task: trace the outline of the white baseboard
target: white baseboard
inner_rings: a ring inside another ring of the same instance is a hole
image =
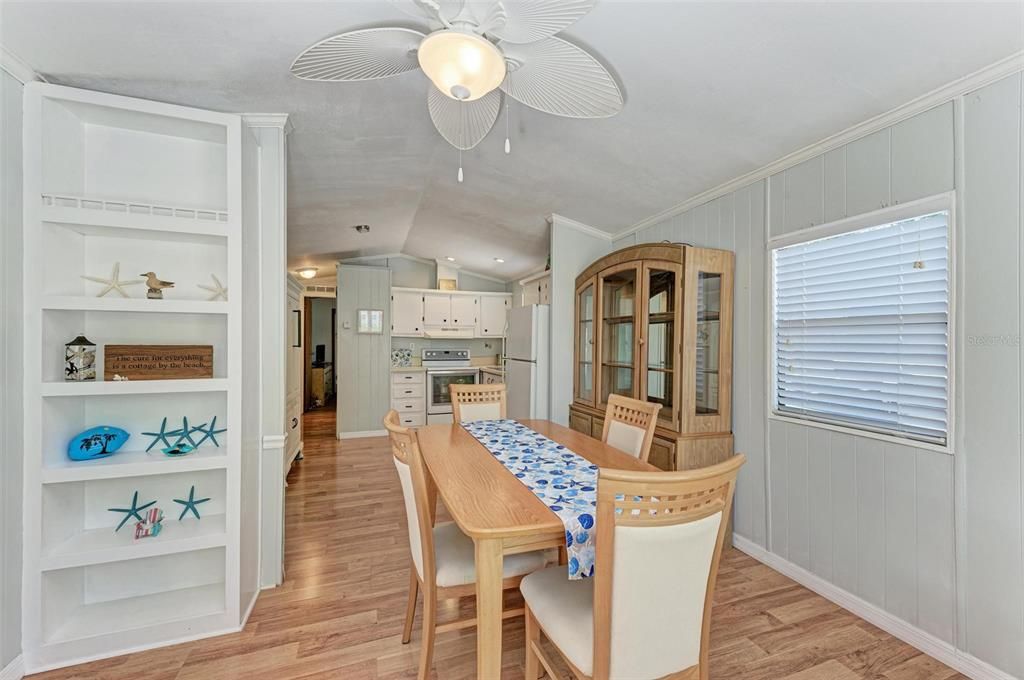
[[[0,671],[0,680],[20,680],[25,676],[23,661],[23,657],[19,655]]]
[[[825,580],[801,567],[770,552],[746,538],[733,533],[733,546],[740,551],[770,567],[915,648],[974,680],[1020,680],[934,636]]]
[[[386,436],[388,431],[381,429],[383,430],[360,431],[352,432],[338,432],[336,437],[340,440],[360,438]]]
[[[259,587],[254,593],[243,614],[241,624],[239,627],[239,631],[243,630],[252,612],[260,594],[263,588]]]

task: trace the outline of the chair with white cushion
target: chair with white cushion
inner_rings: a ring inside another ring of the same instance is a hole
[[[746,457],[740,454],[717,466],[681,472],[643,472],[600,469],[597,493],[595,577],[583,580],[569,581],[564,567],[549,568],[524,577],[520,587],[526,603],[526,679],[540,678],[541,666],[555,678],[551,660],[540,645],[541,632],[553,643],[577,678],[599,680],[707,679],[711,603],[737,474]]]
[[[611,393],[608,398],[602,437],[602,441],[645,462],[648,460],[659,413],[662,406],[657,403],[642,401]]]
[[[401,426],[398,412],[392,409],[383,420],[391,441],[394,463],[402,486],[412,560],[410,571],[410,588],[402,640],[403,644],[410,642],[418,591],[423,590],[423,634],[418,678],[422,679],[429,677],[432,661],[435,633],[475,626],[476,619],[465,619],[436,625],[437,600],[475,595],[475,554],[473,541],[451,522],[435,525],[437,490],[424,464],[415,430]],[[541,568],[555,559],[554,553],[534,551],[504,557],[503,589],[516,589],[524,575]],[[524,613],[522,608],[503,612],[503,618],[510,618]]]
[[[484,384],[462,385],[449,384],[454,423],[458,423],[482,420],[494,420],[506,418],[506,385],[502,384],[482,385]]]

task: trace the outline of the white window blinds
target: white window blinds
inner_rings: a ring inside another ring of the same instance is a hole
[[[949,315],[948,212],[944,211],[776,249],[774,253],[774,329],[777,413],[836,423],[945,445],[947,436]]]

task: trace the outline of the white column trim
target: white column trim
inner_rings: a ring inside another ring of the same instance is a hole
[[[276,449],[282,449],[285,447],[287,439],[287,434],[276,434],[272,435],[264,435],[262,439],[262,448],[264,451]]]
[[[34,81],[38,81],[47,82],[45,78],[36,72],[19,57],[3,47],[0,47],[0,68],[19,81],[23,84]]]

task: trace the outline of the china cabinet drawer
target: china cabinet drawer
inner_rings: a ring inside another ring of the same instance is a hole
[[[572,429],[587,435],[591,435],[591,417],[588,415],[570,411],[569,426]]]
[[[422,399],[393,399],[391,403],[393,408],[401,414],[416,412],[417,413],[423,413],[425,410],[425,400],[421,398]]]
[[[604,418],[592,417],[590,431],[590,436],[597,439],[603,439],[604,422]]]
[[[408,384],[393,384],[391,394],[392,399],[421,399],[425,398],[425,387],[423,383],[412,383]]]
[[[423,371],[413,371],[409,372],[400,372],[392,373],[392,384],[396,385],[405,384],[423,384],[425,380],[425,375]]]
[[[675,444],[666,440],[655,438],[652,441],[650,454],[648,460],[649,463],[665,471],[676,470],[675,451]]]

